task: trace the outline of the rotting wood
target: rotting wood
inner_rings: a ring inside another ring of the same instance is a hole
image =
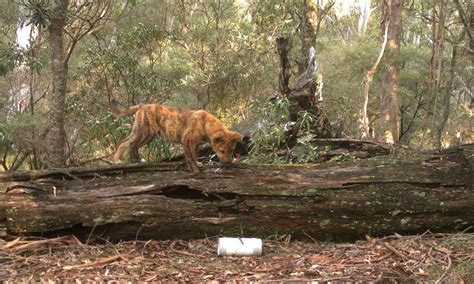
[[[376,156],[387,155],[391,153],[392,146],[374,141],[367,140],[363,140],[344,138],[329,138],[325,139],[313,139],[312,142],[314,145],[326,147],[330,149],[326,150],[320,149],[321,153],[320,160],[328,160],[338,155],[345,154],[349,154],[355,157],[360,158],[367,158]]]
[[[86,237],[93,233],[109,239],[195,238],[219,234],[230,236],[256,236],[265,237],[271,234],[290,234],[295,237],[309,235],[317,239],[339,240],[360,238],[367,234],[377,236],[394,233],[422,232],[428,229],[448,231],[462,230],[474,225],[473,144],[439,153],[404,153],[348,162],[298,165],[239,165],[229,169],[214,167],[203,167],[200,173],[177,171],[179,164],[161,164],[122,166],[95,168],[100,174],[95,176],[90,169],[62,169],[57,172],[66,172],[80,179],[63,179],[66,175],[48,173],[48,178],[38,172],[15,175],[15,179],[2,176],[4,182],[0,184],[0,227],[6,227],[8,234],[38,234],[53,235],[73,232]],[[16,189],[5,194],[6,188],[23,183],[51,190],[45,191]]]

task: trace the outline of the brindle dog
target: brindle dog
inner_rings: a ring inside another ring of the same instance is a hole
[[[167,141],[182,144],[184,148],[186,162],[190,170],[194,172],[199,172],[197,164],[197,154],[198,146],[205,143],[210,143],[213,150],[217,155],[221,162],[225,164],[231,164],[233,160],[233,153],[237,142],[242,141],[242,135],[234,131],[230,131],[213,115],[203,110],[189,110],[176,108],[157,104],[143,104],[132,106],[127,109],[122,107],[114,98],[111,103],[111,110],[117,116],[125,116],[135,114],[135,118],[131,133],[118,147],[114,156],[114,163],[121,163],[120,159],[124,151],[128,149],[132,162],[140,162],[139,148],[144,146],[151,142],[154,137],[158,135]]]

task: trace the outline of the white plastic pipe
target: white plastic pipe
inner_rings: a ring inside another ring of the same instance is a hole
[[[239,256],[258,256],[262,255],[262,240],[258,238],[233,238],[223,237],[218,239],[218,247],[217,252],[218,256],[232,256],[230,255]]]

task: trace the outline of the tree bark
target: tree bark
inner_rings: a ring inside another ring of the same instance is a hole
[[[442,55],[444,47],[445,35],[445,28],[444,26],[446,14],[445,7],[446,9],[446,0],[435,0],[433,4],[432,19],[432,53],[430,61],[429,70],[427,105],[427,110],[423,121],[422,130],[422,137],[420,143],[420,148],[423,148],[424,141],[430,118],[433,120],[432,125],[435,125],[436,118],[434,117],[436,106],[438,99],[438,95],[441,83],[442,61],[443,57]],[[432,127],[433,131],[434,127]]]
[[[361,92],[363,100],[363,103],[359,115],[358,125],[360,133],[360,138],[363,139],[374,138],[370,136],[369,126],[370,128],[368,115],[369,93],[370,87],[373,77],[382,58],[387,44],[388,32],[388,25],[386,25],[384,32],[382,45],[378,56],[375,60],[371,67],[367,72],[363,80],[363,87]]]
[[[289,38],[283,38],[281,37],[276,39],[277,46],[277,50],[279,55],[280,69],[279,68],[278,91],[279,93],[285,96],[288,96],[290,92],[289,85],[289,80],[291,75],[290,70],[291,67],[289,61],[288,54],[290,50],[290,46],[291,44]]]
[[[64,169],[60,171],[34,172],[10,175],[1,172],[0,177],[0,225],[7,234],[31,234],[54,235],[72,232],[87,239],[92,233],[106,239],[195,238],[219,234],[230,236],[254,236],[265,237],[271,234],[289,234],[297,238],[308,236],[322,240],[344,240],[360,238],[367,234],[378,236],[395,233],[420,233],[427,230],[448,231],[462,230],[474,224],[474,175],[472,175],[474,162],[474,144],[434,154],[403,153],[399,156],[388,156],[350,162],[309,165],[263,165],[259,166],[239,165],[230,169],[207,167],[198,173],[178,171],[180,164],[166,164],[119,166],[88,169]]]
[[[302,12],[300,27],[301,49],[301,58],[298,62],[298,74],[300,75],[304,73],[307,67],[308,55],[311,48],[315,46],[317,33],[316,24],[318,21],[317,17],[316,8],[312,2],[307,0],[303,0],[301,4]]]
[[[447,86],[445,92],[441,96],[440,100],[439,109],[435,110],[435,111],[440,113],[434,117],[439,117],[437,122],[436,120],[434,123],[433,135],[434,139],[434,146],[436,150],[441,150],[442,146],[441,139],[443,130],[449,117],[450,107],[451,93],[454,88],[453,84],[454,82],[454,75],[456,62],[457,48],[456,46],[453,46],[452,55],[449,74],[449,81],[447,82]]]
[[[441,74],[443,70],[443,54],[445,37],[445,24],[447,12],[446,13],[447,1],[445,0],[440,0],[438,13],[439,15],[438,24],[435,28],[435,32],[434,34],[436,37],[433,43],[433,55],[434,67],[432,72],[430,72],[430,97],[433,103],[430,104],[433,118],[432,123],[433,145],[437,150],[441,149],[441,133],[439,127],[442,122],[443,110],[444,106],[442,104],[444,100],[441,96]]]
[[[459,0],[455,0],[456,6],[462,23],[466,32],[467,38],[469,42],[469,48],[467,49],[467,53],[471,55],[470,58],[472,63],[474,63],[474,9],[474,5],[472,2],[468,2],[466,11],[465,8],[464,10]]]
[[[399,68],[398,63],[400,55],[401,14],[402,8],[402,0],[384,0],[384,14],[381,29],[383,31],[387,30],[387,50],[386,54],[385,73],[380,101],[380,108],[381,114],[380,129],[381,141],[388,143],[394,144],[399,142],[400,132],[400,120],[398,96],[398,88]]]
[[[360,1],[359,2],[359,12],[358,29],[358,33],[359,35],[363,35],[366,31],[370,16],[372,11],[371,6],[371,1],[369,0],[362,0]]]
[[[317,80],[317,72],[318,66],[316,60],[316,53],[314,48],[310,49],[306,70],[301,74],[291,86],[289,86],[290,70],[288,55],[290,48],[290,41],[286,38],[279,38],[277,41],[277,48],[280,59],[279,86],[278,90],[282,96],[287,97],[290,103],[289,114],[289,129],[286,133],[285,145],[290,148],[294,146],[300,130],[296,123],[300,112],[308,112],[315,118],[310,130],[317,138],[332,138],[332,128],[321,101],[317,100],[317,95],[318,83],[322,84],[322,80]]]
[[[49,40],[51,51],[52,73],[52,95],[49,101],[50,105],[49,130],[48,137],[48,167],[60,167],[64,166],[65,158],[65,143],[66,139],[64,122],[65,120],[65,104],[68,68],[65,57],[63,31],[66,23],[68,4],[68,0],[63,0],[57,2],[52,14],[49,27]]]

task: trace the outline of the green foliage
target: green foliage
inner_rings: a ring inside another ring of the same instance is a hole
[[[315,119],[313,115],[307,112],[300,112],[296,123],[298,128],[301,130],[295,146],[291,149],[284,149],[285,135],[284,131],[289,113],[289,102],[287,98],[277,98],[263,105],[257,104],[250,107],[255,107],[256,126],[256,130],[252,132],[249,156],[242,161],[250,164],[263,163],[302,163],[313,162],[317,160],[319,156],[318,147],[311,142],[315,137],[310,131]]]
[[[297,143],[291,150],[291,157],[292,157],[291,161],[295,163],[305,163],[314,162],[319,159],[320,152],[319,148],[312,143],[315,136],[309,132],[305,131],[303,136],[297,138]]]
[[[261,33],[273,33],[275,37],[293,37],[299,25],[298,19],[295,19],[295,15],[301,5],[295,5],[297,1],[260,1],[251,1],[250,7],[251,7],[252,18]],[[302,15],[301,11],[298,12]]]
[[[105,93],[114,90],[126,95],[127,101],[132,102],[137,102],[144,99],[147,95],[155,93],[161,89],[159,77],[155,64],[159,58],[159,54],[156,54],[156,45],[160,43],[163,39],[163,33],[159,27],[155,25],[146,25],[139,22],[136,26],[132,27],[131,31],[119,32],[109,40],[103,39],[101,44],[95,44],[90,46],[86,51],[87,56],[84,61],[80,66],[80,73],[86,80],[86,84],[81,86],[81,91],[86,92],[92,89],[96,92],[101,91]]]
[[[161,45],[164,40],[164,33],[156,24],[139,23],[129,30],[113,34],[111,38],[103,38],[99,44],[92,44],[86,50],[86,56],[75,75],[79,81],[83,79],[85,84],[80,86],[76,95],[72,96],[68,102],[67,112],[84,122],[84,131],[80,138],[79,144],[88,145],[82,150],[87,153],[95,152],[104,155],[113,151],[120,142],[130,133],[133,117],[128,117],[117,119],[109,111],[109,105],[107,97],[111,95],[117,96],[125,105],[148,101],[153,102],[163,102],[171,91],[180,83],[176,80],[160,79],[166,76],[167,71],[159,68],[158,64],[162,57],[161,53],[157,52],[156,47]],[[167,158],[171,155],[169,145],[161,140],[157,140],[150,144],[144,151],[147,158],[153,160],[159,157]],[[80,141],[86,141],[93,142],[86,144]]]
[[[243,161],[244,162],[253,164],[258,163],[277,163],[286,162],[287,157],[281,155],[280,151],[280,147],[284,139],[284,126],[285,120],[288,116],[289,112],[289,101],[285,98],[278,98],[270,102],[265,103],[262,108],[258,102],[249,107],[254,110],[256,119],[256,130],[251,133],[251,142],[249,154]]]
[[[43,28],[48,26],[50,21],[51,8],[49,0],[24,0],[20,3],[26,8],[29,13],[28,20],[28,24],[33,24],[37,26],[43,27]]]
[[[323,75],[324,84],[323,91],[324,105],[331,106],[326,109],[330,118],[333,120],[339,115],[343,117],[346,127],[345,131],[347,135],[355,136],[357,132],[357,124],[358,114],[363,102],[361,95],[361,88],[364,75],[371,66],[373,60],[379,51],[379,43],[373,40],[367,38],[360,41],[350,42],[345,42],[339,38],[333,38],[325,37],[320,40],[320,47],[318,51],[317,58],[320,67],[318,71]],[[374,114],[378,109],[378,99],[380,91],[380,80],[381,72],[377,72],[371,87],[371,98],[369,108],[369,114]],[[342,48],[334,48],[340,46]]]
[[[31,134],[36,129],[42,129],[46,124],[45,117],[40,114],[32,115],[28,112],[23,114],[13,116],[3,123],[0,123],[0,144],[2,144],[4,149],[9,151],[14,148],[16,148],[22,151],[31,151],[35,147],[41,148],[43,146],[43,142],[33,138]]]
[[[300,0],[251,1],[192,1],[145,0],[115,3],[111,8],[110,18],[78,42],[70,61],[68,75],[68,94],[66,106],[68,132],[79,130],[79,137],[73,146],[75,160],[89,160],[112,153],[119,142],[129,134],[133,117],[117,119],[109,111],[109,100],[113,95],[124,105],[153,102],[195,109],[205,108],[215,114],[228,126],[241,122],[256,125],[249,130],[253,143],[250,156],[243,159],[250,163],[291,162],[309,162],[318,160],[321,150],[312,145],[313,135],[307,130],[314,120],[310,113],[300,113],[296,124],[302,130],[292,150],[281,149],[289,107],[287,99],[267,100],[278,81],[279,59],[275,49],[275,39],[282,35],[291,39],[291,84],[298,76],[298,63],[307,55],[302,53],[302,31],[304,27],[304,6]],[[0,107],[5,110],[0,116],[0,144],[17,149],[32,149],[31,129],[43,129],[46,124],[48,104],[45,99],[50,93],[50,61],[47,38],[48,17],[54,0],[23,0],[19,2],[0,0],[0,61]],[[311,22],[320,24],[314,44],[317,51],[318,73],[323,74],[323,105],[331,121],[340,115],[344,118],[345,134],[355,137],[357,133],[357,120],[362,101],[361,89],[363,77],[380,51],[381,40],[380,21],[380,9],[374,9],[365,34],[357,34],[358,11],[352,11],[349,16],[338,16],[333,9],[322,15],[323,8],[310,1],[308,6],[316,12]],[[427,86],[432,45],[430,22],[433,4],[428,1],[415,1],[404,6],[401,53],[399,59],[400,72],[398,97],[401,111],[402,143],[417,145],[422,138],[430,137],[429,129],[424,137],[421,131],[427,111]],[[447,141],[452,144],[472,141],[472,115],[469,111],[469,103],[472,93],[472,62],[466,52],[459,52],[456,69],[450,116],[446,128]],[[36,94],[35,117],[19,114],[15,117],[5,115],[12,103],[11,96],[19,92],[20,84],[30,85]],[[383,83],[385,58],[383,57],[370,88],[369,115],[372,124],[375,128],[380,118],[380,97]],[[32,23],[43,27],[34,50],[19,50],[14,43],[18,23]],[[149,160],[165,159],[175,154],[179,148],[156,139],[141,152]],[[462,35],[463,28],[454,5],[448,8],[447,37]],[[440,75],[442,93],[447,91],[448,69],[452,43],[446,41],[442,63],[445,67]],[[69,24],[73,26],[75,14],[83,2],[70,3]],[[333,160],[354,159],[349,155],[338,155]],[[461,0],[460,5],[468,12],[468,1]],[[464,37],[457,45],[464,46],[469,44]],[[69,44],[70,37],[65,35],[65,47]],[[432,117],[428,116],[428,124],[432,123]]]
[[[170,63],[173,67],[175,62],[183,67],[185,74],[181,81],[183,90],[189,94],[194,94],[195,106],[200,108],[205,107],[212,109],[216,106],[225,107],[227,103],[253,95],[255,86],[258,86],[272,75],[268,69],[269,65],[262,62],[269,55],[267,50],[262,50],[261,41],[252,29],[251,23],[245,19],[246,16],[236,3],[232,1],[204,1],[196,4],[183,4],[185,9],[179,9],[176,25],[171,31],[173,37],[170,43]]]
[[[23,55],[21,51],[14,45],[10,43],[6,43],[0,42],[0,76],[3,76],[14,69],[14,67],[18,65],[23,59]]]
[[[351,161],[356,160],[356,157],[348,153],[344,153],[346,154],[342,154],[336,155],[330,158],[329,162],[334,162],[347,161]]]
[[[5,153],[9,151],[13,146],[13,142],[10,139],[7,133],[7,126],[5,123],[1,123],[0,121],[0,152]]]

